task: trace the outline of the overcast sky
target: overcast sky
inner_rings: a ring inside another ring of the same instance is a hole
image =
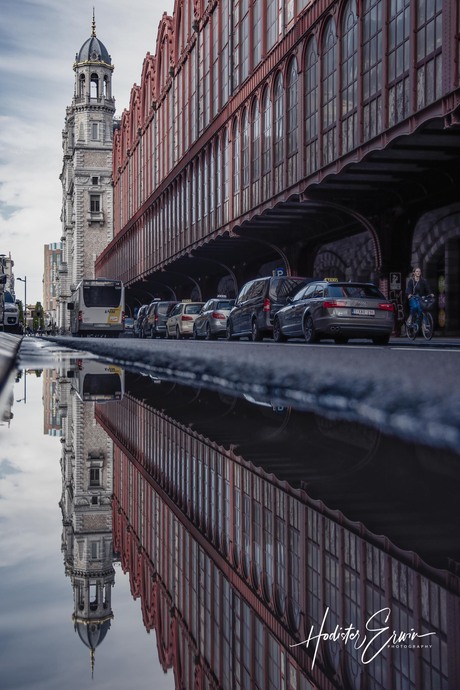
[[[95,9],[97,36],[106,47],[115,66],[112,84],[118,118],[128,106],[132,85],[140,82],[143,61],[147,52],[155,53],[158,28],[163,12],[173,14],[174,0],[137,0],[133,3],[120,0],[81,0],[77,2],[58,0],[16,0],[1,3],[0,44],[0,253],[13,255],[15,276],[27,277],[27,302],[32,303],[42,299],[43,248],[46,243],[59,241],[62,233],[60,219],[62,190],[59,178],[62,167],[62,144],[61,139],[66,107],[71,104],[74,85],[73,63],[77,52],[91,34],[93,5]],[[16,292],[19,299],[24,299],[24,284],[16,283]]]

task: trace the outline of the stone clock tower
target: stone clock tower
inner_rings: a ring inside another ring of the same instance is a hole
[[[114,67],[107,49],[96,35],[95,19],[93,15],[91,36],[86,40],[76,55],[73,67],[75,74],[74,94],[71,105],[66,109],[65,125],[62,134],[63,166],[60,178],[62,185],[62,207],[61,216],[63,245],[58,282],[58,324],[61,332],[68,330],[69,321],[66,304],[70,299],[71,286],[77,284],[81,279],[94,277],[94,267],[95,259],[113,238],[113,190],[111,181],[112,169],[112,155],[115,101],[112,95],[112,75]]]

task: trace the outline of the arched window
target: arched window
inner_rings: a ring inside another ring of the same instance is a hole
[[[326,164],[335,160],[337,151],[337,103],[336,86],[337,82],[336,33],[335,21],[331,18],[328,23],[324,34],[322,56],[322,92],[321,107],[322,117],[323,139],[322,143],[323,149],[323,163]]]
[[[297,61],[294,57],[289,66],[287,81],[287,146],[288,168],[288,182],[293,183],[297,178],[298,131],[298,72]]]
[[[98,73],[92,73],[91,76],[91,98],[98,98],[99,96],[99,78],[97,74]]]
[[[210,146],[209,159],[209,191],[210,189],[209,198],[209,212],[211,219],[211,223],[214,216],[216,203],[215,198],[216,176],[216,169],[215,165],[216,159],[216,149],[215,145],[211,142]]]
[[[356,9],[356,0],[348,0],[343,17],[341,52],[341,105],[342,111],[341,115],[342,125],[342,153],[352,150],[357,144],[357,95],[358,73],[358,25]]]
[[[249,126],[248,110],[245,108],[242,115],[241,125],[242,143],[242,151],[241,155],[242,163],[242,174],[241,176],[242,180],[243,202],[243,211],[246,211],[249,205]]]
[[[79,94],[78,92],[79,97],[84,97],[85,93],[85,75],[81,74],[79,78]]]
[[[364,140],[368,140],[382,131],[382,51],[383,7],[383,0],[363,0],[362,11],[363,36],[362,57],[362,88],[363,110],[363,134]]]
[[[305,54],[304,84],[305,136],[305,144],[306,174],[308,175],[317,170],[318,166],[318,145],[317,141],[318,135],[318,55],[316,41],[313,37],[309,42]]]
[[[233,126],[233,137],[232,135],[233,143],[232,149],[233,167],[233,196],[234,204],[233,209],[234,217],[239,216],[239,203],[240,181],[240,167],[241,163],[240,154],[240,148],[241,144],[240,137],[240,129],[238,119],[235,118]]]
[[[222,205],[222,197],[223,193],[222,184],[222,140],[219,135],[216,142],[216,226],[220,226],[222,222],[222,215],[221,211]]]
[[[223,198],[224,214],[223,221],[224,223],[228,222],[229,218],[229,189],[230,185],[229,174],[230,163],[229,158],[229,151],[230,145],[228,133],[227,128],[224,133],[222,142],[223,160]]]
[[[263,187],[263,198],[265,199],[270,196],[270,179],[272,160],[271,152],[272,140],[272,106],[269,90],[268,86],[264,92],[262,103],[262,165]]]
[[[280,191],[283,186],[284,143],[284,131],[285,127],[284,118],[284,99],[283,78],[280,72],[275,79],[274,98],[274,153],[275,181],[276,191]]]
[[[252,197],[252,204],[253,206],[259,203],[259,187],[260,171],[261,153],[260,149],[261,145],[260,130],[260,111],[259,102],[256,98],[253,105],[252,112],[251,151],[251,157]]]

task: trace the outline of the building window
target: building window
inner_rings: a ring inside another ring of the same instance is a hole
[[[253,61],[252,68],[255,69],[261,60],[262,56],[262,12],[261,8],[262,0],[254,0],[253,5],[252,23],[253,29],[253,34],[252,38],[253,46]]]
[[[272,117],[272,113],[270,93],[267,87],[263,95],[262,106],[262,164],[263,186],[263,198],[268,198],[270,195],[271,152]]]
[[[95,141],[100,139],[99,138],[99,123],[95,122],[91,123],[91,139]]]
[[[356,145],[357,133],[357,97],[358,57],[357,53],[358,37],[358,25],[355,0],[349,0],[343,18],[343,27],[341,49],[342,47],[341,71],[342,69],[341,90],[342,124],[342,152],[344,153],[353,149]]]
[[[391,4],[389,23],[388,46],[388,73],[389,95],[389,126],[393,125],[407,117],[409,110],[409,88],[410,44],[410,0],[395,0]]]
[[[99,184],[99,177],[97,176],[93,176],[92,179],[92,185],[94,186],[98,186]]]
[[[100,196],[99,194],[91,194],[90,197],[90,208],[91,214],[96,214],[100,213],[101,209]]]
[[[284,147],[284,92],[283,79],[280,72],[275,80],[274,101],[274,157],[275,171],[276,191],[280,191],[283,185],[283,181]]]
[[[100,468],[97,468],[93,467],[91,468],[90,469],[90,487],[99,487],[100,485]]]
[[[364,139],[368,140],[378,134],[382,129],[382,39],[383,13],[382,0],[365,0],[363,4],[362,16],[363,28],[363,72],[362,76],[363,84],[363,113]]]
[[[305,137],[306,159],[306,172],[308,176],[318,168],[317,156],[318,116],[318,59],[317,48],[315,39],[311,39],[306,52],[304,76],[305,75],[304,89],[305,97],[304,103],[305,117]]]
[[[336,29],[334,21],[330,19],[325,34],[324,44],[322,54],[322,105],[323,147],[323,164],[327,164],[336,159],[336,111],[337,105],[336,84],[337,80],[336,57]]]
[[[441,97],[442,91],[442,0],[434,0],[433,2],[423,3],[418,3],[417,16],[417,109],[421,109]]]
[[[297,178],[297,163],[298,141],[298,76],[297,61],[293,59],[290,65],[288,74],[287,95],[287,144],[288,166],[288,182],[293,183]]]

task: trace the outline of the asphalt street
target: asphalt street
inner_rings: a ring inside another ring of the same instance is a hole
[[[386,433],[427,445],[449,448],[457,452],[460,447],[460,348],[457,341],[411,342],[397,338],[384,348],[363,342],[356,342],[345,346],[323,343],[315,345],[293,342],[278,345],[268,340],[260,343],[219,341],[211,342],[152,340],[55,337],[57,338],[24,338],[20,351],[20,362],[26,361],[37,348],[47,358],[63,347],[87,351],[132,370],[188,384],[241,395],[248,394],[260,402],[288,406],[376,426]]]

